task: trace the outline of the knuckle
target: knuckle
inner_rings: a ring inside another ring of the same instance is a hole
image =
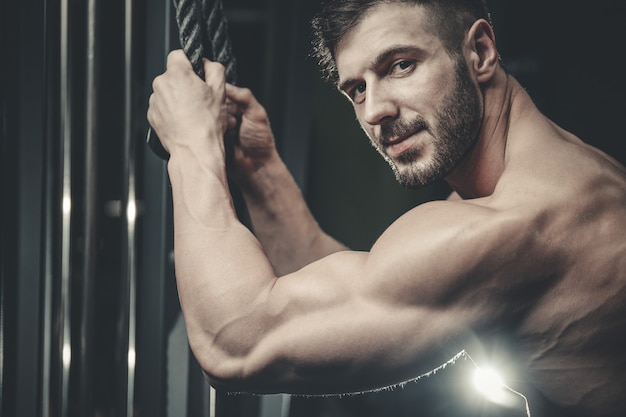
[[[169,52],[168,57],[168,59],[174,60],[179,59],[182,53],[183,53],[181,49],[177,49]]]
[[[182,50],[181,49],[177,49],[170,52],[167,57],[167,61],[166,64],[167,68],[169,68],[180,64],[186,60],[186,56]]]
[[[161,85],[163,82],[163,75],[159,75],[153,79],[152,86],[153,91],[157,91],[160,89]]]
[[[167,56],[166,63],[167,61],[167,66],[169,66],[174,62],[175,58],[175,52],[177,51],[171,51]]]
[[[209,61],[207,65],[209,70],[217,75],[223,75],[225,72],[225,68],[223,64],[218,62]]]

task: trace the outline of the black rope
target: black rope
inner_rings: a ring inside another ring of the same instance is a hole
[[[226,79],[230,84],[235,84],[237,80],[236,61],[232,52],[232,48],[231,41],[228,35],[228,25],[223,10],[222,0],[199,0],[202,4],[203,18],[205,25],[203,41],[204,45],[211,45],[211,47],[207,52],[210,60],[222,63],[225,67],[226,71]]]
[[[179,31],[179,37],[182,48],[191,63],[196,74],[204,80],[203,58],[222,63],[226,69],[226,80],[233,85],[236,81],[236,61],[232,52],[231,42],[228,33],[228,26],[221,0],[173,0],[176,13],[176,20]],[[169,159],[169,155],[150,128],[147,137],[148,144],[155,154],[163,159]]]

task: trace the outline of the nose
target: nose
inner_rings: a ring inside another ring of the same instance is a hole
[[[398,116],[398,108],[392,94],[382,85],[374,83],[375,84],[370,83],[367,88],[366,93],[366,97],[363,109],[363,121],[372,126],[381,125],[393,120]]]

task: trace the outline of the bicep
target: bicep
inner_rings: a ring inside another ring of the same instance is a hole
[[[270,309],[275,309],[270,315],[280,322],[266,334],[249,357],[249,365],[256,375],[258,383],[271,392],[288,390],[295,393],[321,394],[365,391],[399,383],[428,372],[449,359],[461,350],[461,341],[476,314],[462,306],[442,308],[434,303],[407,303],[400,281],[406,278],[398,276],[403,272],[392,268],[386,273],[369,265],[371,253],[342,252],[330,256],[294,274],[280,278],[272,289]],[[397,288],[397,300],[389,294],[394,291],[380,291],[381,286]],[[372,280],[380,281],[373,285]]]
[[[288,390],[298,393],[332,393],[362,391],[399,383],[430,371],[464,349],[464,342],[475,330],[495,325],[530,301],[520,299],[527,281],[528,265],[523,265],[519,253],[528,248],[524,225],[487,210],[466,208],[445,210],[435,204],[400,218],[382,235],[369,252],[342,252],[331,255],[296,272],[278,279],[268,293],[266,310],[274,324],[251,353],[248,364],[251,372],[270,391]]]

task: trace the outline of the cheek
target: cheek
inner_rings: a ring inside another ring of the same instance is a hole
[[[449,66],[447,62],[442,62],[441,59],[437,59],[422,64],[411,77],[407,78],[405,85],[400,85],[397,91],[400,97],[405,97],[403,102],[410,103],[408,102],[418,103],[424,113],[433,113],[440,106],[442,101],[454,88],[455,83],[454,68]]]
[[[441,102],[444,97],[448,94],[453,87],[453,80],[444,79],[443,77],[435,77],[423,87],[422,93],[423,101],[431,108],[437,107]]]
[[[411,117],[411,115],[416,113],[427,119],[434,114],[441,104],[442,99],[446,94],[450,87],[447,83],[439,78],[436,79],[420,80],[404,83],[396,91],[397,102],[401,110],[401,119],[403,113],[407,114],[403,117]]]

